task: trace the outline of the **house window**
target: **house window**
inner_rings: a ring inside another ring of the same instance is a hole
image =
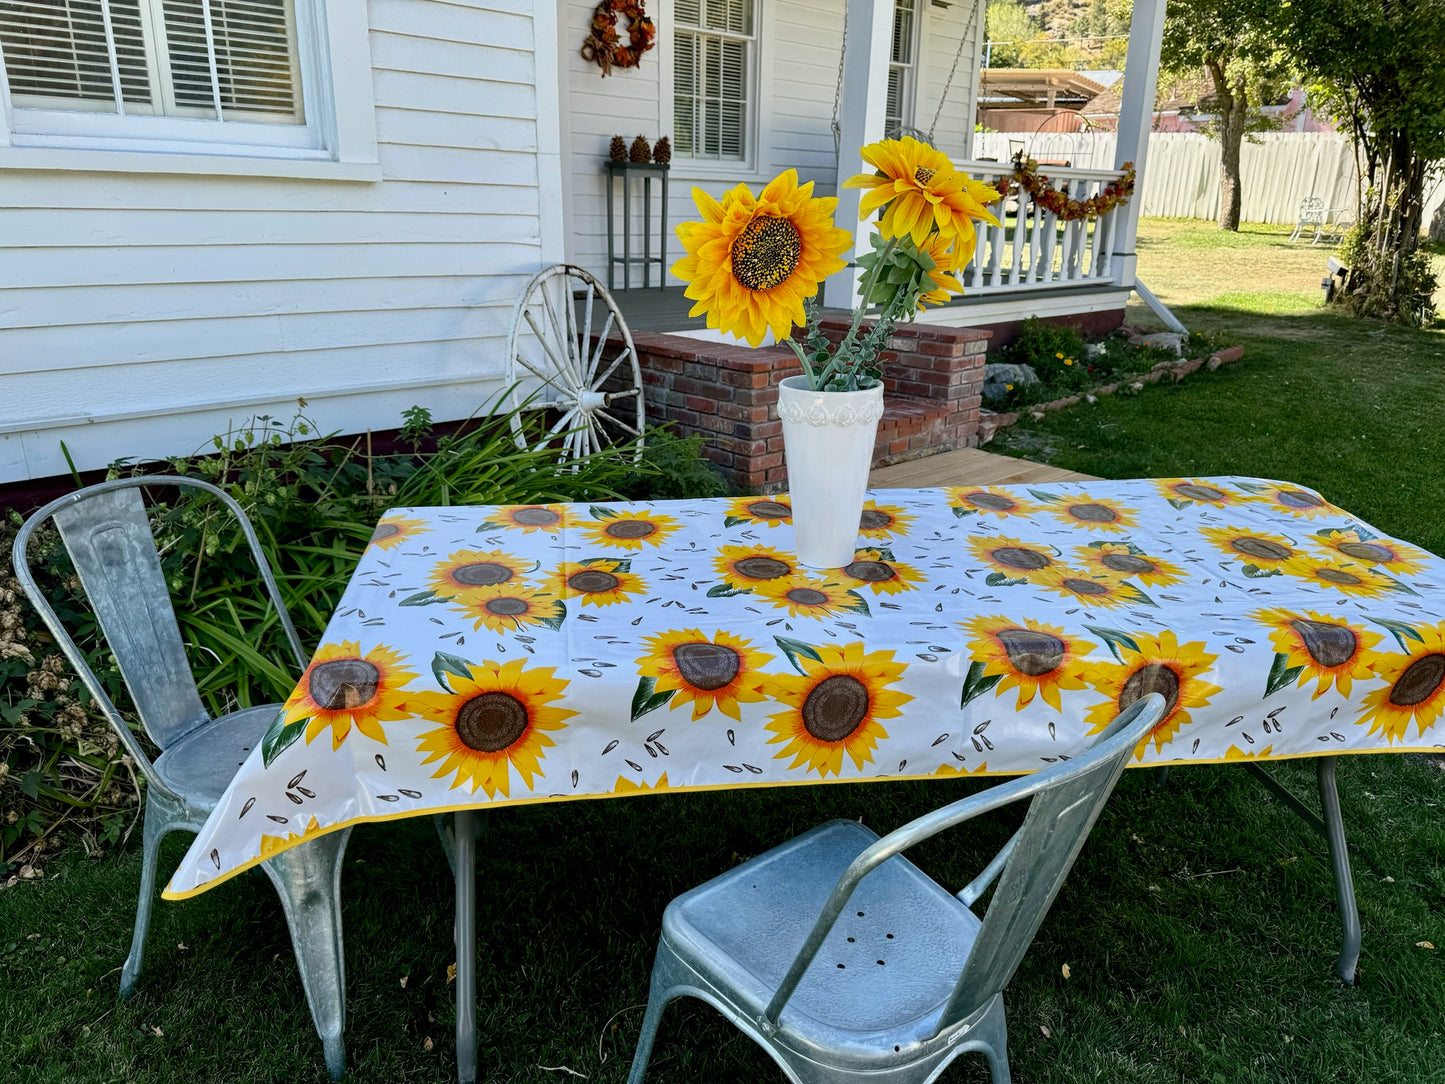
[[[0,148],[8,140],[14,149],[116,150],[344,161],[375,160],[374,134],[367,133],[371,97],[356,95],[358,73],[369,74],[364,25],[356,26],[353,5],[346,4],[345,23],[327,30],[329,9],[340,0],[0,0],[0,92],[0,105],[8,106],[0,117]]]
[[[755,0],[676,0],[674,38],[674,145],[679,156],[703,159],[742,161],[747,157],[752,103],[752,71],[755,61]]]
[[[918,24],[917,0],[895,0],[892,38],[888,79],[885,130],[889,137],[897,137],[903,134],[903,130],[913,125],[914,111]]]

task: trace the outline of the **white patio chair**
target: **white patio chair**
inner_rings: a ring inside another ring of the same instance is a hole
[[[1296,225],[1288,240],[1292,241],[1299,240],[1308,229],[1315,230],[1312,243],[1317,242],[1325,228],[1326,210],[1323,198],[1316,196],[1303,197],[1300,203]]]
[[[130,997],[141,970],[148,924],[154,898],[158,845],[173,830],[198,832],[229,783],[236,768],[259,743],[280,705],[253,706],[213,719],[202,705],[186,655],[140,490],[144,487],[187,487],[207,491],[234,514],[249,545],[301,673],[306,658],[254,530],[238,504],[220,489],[193,478],[154,476],[105,482],[52,501],[27,519],[14,542],[12,556],[16,578],[146,780],[141,887],[131,949],[121,972],[120,997]],[[350,828],[293,847],[261,864],[281,898],[304,988],[333,1081],[344,1073],[344,961],[338,892],[342,859]],[[163,753],[153,762],[148,758],[27,567],[27,547],[35,530],[53,519],[147,734]]]
[[[801,1084],[841,1081],[896,1084],[931,1081],[963,1051],[982,1051],[998,1084],[1010,1081],[1002,991],[1016,970],[1127,760],[1161,716],[1166,702],[1156,693],[1131,704],[1086,754],[942,807],[881,838],[858,822],[839,820],[822,825],[674,899],[665,911],[649,999],[628,1084],[641,1084],[664,1005],[683,994],[707,1001],[767,1051],[790,1079]],[[1027,797],[1033,799],[1022,826],[975,879],[955,897],[899,853],[944,829]],[[970,908],[997,878],[998,883],[982,921]]]

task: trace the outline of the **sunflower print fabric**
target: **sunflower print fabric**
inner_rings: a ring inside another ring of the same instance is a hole
[[[1259,478],[1186,478],[874,492],[868,496],[853,560],[838,570],[809,569],[797,563],[788,495],[677,502],[390,509],[377,526],[313,659],[179,867],[166,895],[188,897],[306,839],[355,824],[472,807],[727,787],[1012,774],[1036,770],[1082,752],[1121,710],[1151,691],[1165,697],[1165,717],[1134,753],[1133,766],[1445,749],[1445,561],[1373,528],[1306,487]]]

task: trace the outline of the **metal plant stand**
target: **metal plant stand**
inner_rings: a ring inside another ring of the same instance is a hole
[[[668,165],[652,163],[610,162],[605,165],[607,190],[606,194],[608,249],[607,285],[609,290],[616,289],[614,270],[620,264],[622,268],[622,290],[632,289],[632,268],[640,264],[643,272],[643,288],[649,288],[652,265],[657,263],[659,272],[658,288],[665,287],[668,226]],[[632,249],[632,186],[634,177],[641,179],[643,200],[641,239],[643,248],[642,256],[634,256]],[[652,183],[655,176],[661,180],[658,233],[658,255],[652,255],[653,212],[652,207]],[[618,177],[622,180],[622,255],[617,255],[614,203]]]

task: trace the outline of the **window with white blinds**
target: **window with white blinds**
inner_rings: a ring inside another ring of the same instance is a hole
[[[912,126],[914,117],[915,81],[918,34],[917,0],[895,0],[890,62],[888,77],[885,130],[888,137],[896,137],[902,134],[904,128]]]
[[[742,161],[747,157],[753,101],[752,79],[756,42],[755,0],[676,0],[674,15],[674,150],[684,158]]]
[[[0,41],[13,107],[126,115],[170,116],[281,124],[304,124],[294,14],[290,0],[0,0]]]

